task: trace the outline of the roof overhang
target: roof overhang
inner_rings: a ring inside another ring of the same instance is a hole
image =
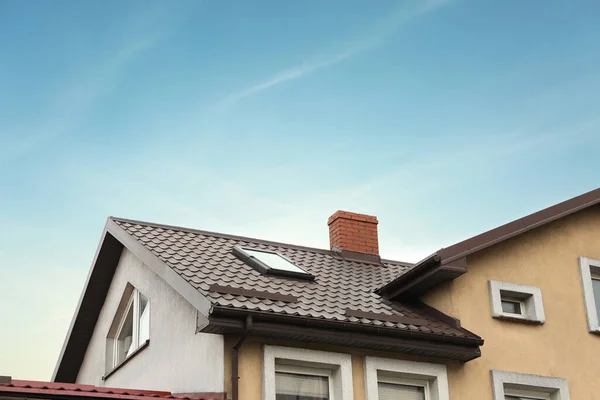
[[[443,264],[441,259],[436,253],[422,262],[416,267],[389,283],[378,289],[376,293],[390,299],[409,298],[415,298],[426,292],[433,287],[441,283],[452,280],[462,275],[467,272],[466,257],[456,260],[450,264]]]
[[[124,248],[130,251],[157,275],[164,280],[193,306],[198,310],[198,326],[202,327],[208,324],[208,316],[210,312],[211,305],[210,301],[161,260],[139,242],[120,227],[109,217],[107,221],[89,273],[57,362],[51,381],[60,382],[75,382],[102,307]]]
[[[323,344],[390,352],[465,362],[481,356],[479,346],[483,344],[483,340],[478,337],[461,337],[396,329],[377,326],[343,322],[296,316],[282,315],[257,311],[235,309],[223,307],[214,307],[211,315],[209,324],[201,332],[223,334],[239,334],[244,332],[246,328],[246,318],[251,315],[252,321],[250,335],[262,338],[281,340],[290,340],[315,344]]]
[[[544,209],[455,244],[449,247],[441,249],[432,255],[417,263],[411,270],[378,289],[377,293],[391,299],[400,298],[404,296],[419,296],[441,283],[452,280],[467,272],[467,265],[466,260],[467,256],[554,221],[596,205],[600,204],[600,188]]]

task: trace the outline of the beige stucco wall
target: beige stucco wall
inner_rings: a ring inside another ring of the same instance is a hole
[[[482,351],[482,357],[464,365],[449,368],[450,395],[453,400],[471,399],[492,400],[490,370],[494,369],[559,377],[568,379],[572,399],[600,399],[600,364],[597,359],[600,352],[600,336],[588,333],[578,262],[578,256],[584,256],[600,259],[600,208],[595,207],[562,219],[475,254],[468,258],[468,273],[426,295],[423,300],[433,306],[460,319],[463,326],[482,336],[485,341]],[[489,279],[536,286],[542,290],[546,322],[542,326],[493,319],[491,315],[488,284]]]

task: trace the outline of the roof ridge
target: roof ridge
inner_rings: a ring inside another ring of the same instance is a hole
[[[109,216],[108,218],[114,221],[118,221],[143,225],[166,229],[175,230],[191,233],[217,237],[228,239],[247,241],[270,245],[285,247],[299,250],[308,251],[320,254],[326,254],[330,255],[334,254],[331,250],[299,245],[256,238],[238,235],[229,234],[218,232],[203,230],[180,226],[156,223],[152,222]],[[416,264],[402,261],[385,259],[380,260],[385,263],[411,267]]]

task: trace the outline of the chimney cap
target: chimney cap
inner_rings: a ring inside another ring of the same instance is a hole
[[[331,225],[336,219],[342,218],[362,222],[378,224],[378,220],[376,216],[351,212],[340,210],[338,210],[328,218],[328,225]]]

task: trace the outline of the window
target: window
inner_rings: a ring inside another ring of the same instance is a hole
[[[522,315],[523,305],[523,301],[518,299],[514,299],[509,297],[504,297],[503,298],[501,294],[501,304],[503,313],[518,315]]]
[[[353,394],[351,356],[347,354],[265,345],[263,353],[263,400],[352,400]]]
[[[494,400],[570,400],[570,398],[567,381],[561,378],[550,377],[501,371],[491,371]]]
[[[579,260],[581,281],[584,295],[584,303],[586,310],[588,326],[589,332],[600,333],[600,327],[599,323],[600,317],[600,260],[596,260],[584,257],[580,257]]]
[[[517,390],[505,389],[505,400],[549,400],[551,399],[549,394],[541,392],[537,392],[528,390]]]
[[[276,400],[327,400],[331,398],[330,389],[331,371],[326,369],[296,367],[276,364],[275,380]]]
[[[272,275],[276,275],[309,280],[314,280],[314,276],[305,270],[299,267],[287,258],[275,252],[236,246],[233,249],[233,253],[245,262],[263,274]]]
[[[495,318],[542,324],[546,321],[543,307],[541,290],[537,287],[489,280],[490,300],[492,315]]]
[[[149,330],[150,326],[150,307],[148,299],[136,289],[132,285],[128,284],[117,311],[107,338],[107,371],[110,371],[117,367],[121,364],[149,341],[150,334]]]
[[[447,374],[445,365],[419,362],[371,357],[366,357],[365,366],[365,372],[366,396],[367,400],[449,400]]]
[[[426,396],[427,382],[425,381],[411,380],[394,377],[378,376],[378,392],[379,400],[426,400]]]

